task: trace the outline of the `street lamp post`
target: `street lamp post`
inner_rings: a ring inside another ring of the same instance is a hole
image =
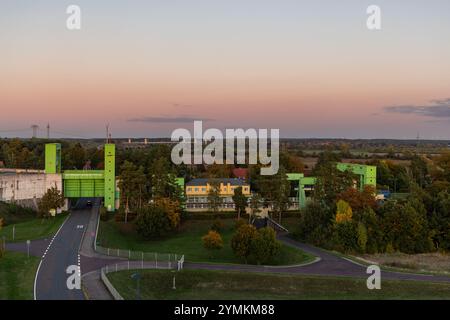
[[[172,270],[173,274],[172,289],[175,290],[176,290],[176,273],[177,272],[173,271]]]

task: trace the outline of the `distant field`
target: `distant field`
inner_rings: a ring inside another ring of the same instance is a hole
[[[15,224],[15,235],[14,242],[18,242],[37,239],[46,238],[54,235],[68,215],[66,214],[60,214],[55,217],[52,217],[44,219],[34,217],[26,221]],[[5,236],[8,242],[13,242],[13,232],[14,224],[10,224],[0,229],[0,237]]]
[[[0,300],[26,300],[33,299],[33,288],[35,275],[40,259],[35,257],[27,258],[26,254],[14,252],[6,252],[5,256],[0,259]]]
[[[426,271],[450,273],[450,254],[436,253],[412,254],[394,253],[392,254],[381,254],[363,255],[360,257],[367,261],[374,262],[378,264],[390,267],[409,269],[416,271]]]
[[[291,300],[310,299],[450,299],[450,283],[427,283],[415,281],[383,281],[381,290],[367,290],[365,279],[355,279],[340,277],[329,277],[251,273],[198,270],[186,270],[176,273],[165,270],[140,270],[122,271],[108,274],[108,278],[125,299],[136,299],[136,282],[130,278],[135,271],[141,273],[141,299],[186,299],[191,300],[214,299],[240,299],[244,300],[259,299],[287,299]],[[176,291],[172,287],[174,274],[176,278]]]
[[[302,162],[306,165],[308,169],[310,169],[314,168],[318,161],[318,157],[301,157]],[[369,158],[355,159],[342,159],[342,162],[347,163],[359,163],[364,164],[369,161],[371,160],[370,157]],[[391,162],[397,165],[409,166],[412,162],[409,160],[387,159]]]
[[[186,221],[178,232],[165,238],[157,240],[144,240],[135,233],[131,224],[117,224],[113,221],[101,222],[99,230],[98,240],[98,244],[104,247],[124,249],[129,249],[135,251],[166,253],[171,253],[180,255],[184,254],[187,261],[200,262],[233,263],[243,263],[233,254],[230,244],[231,239],[234,232],[234,226],[235,220],[230,219],[222,220],[225,226],[221,233],[224,243],[224,247],[220,250],[212,254],[203,247],[201,237],[206,234],[213,222],[209,220],[190,220]],[[312,260],[312,256],[289,246],[283,245],[280,253],[271,264],[278,265],[300,264]]]

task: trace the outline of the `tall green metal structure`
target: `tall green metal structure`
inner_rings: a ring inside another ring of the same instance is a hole
[[[358,164],[342,163],[336,163],[337,170],[344,171],[348,170],[355,174],[359,176],[359,180],[356,185],[361,192],[367,184],[376,188],[376,166],[371,166]],[[305,191],[312,190],[314,185],[316,184],[317,178],[313,177],[304,177],[304,173],[288,173],[286,178],[290,181],[294,181],[298,182],[298,186],[296,187],[298,200],[300,209],[306,206],[306,195]]]
[[[344,171],[348,170],[355,174],[359,176],[359,180],[358,185],[360,191],[362,191],[365,185],[370,185],[376,188],[376,166],[363,165],[359,164],[343,163],[337,163],[337,167],[340,171]]]
[[[105,159],[104,164],[104,191],[105,189],[104,202],[105,206],[109,211],[113,211],[115,207],[115,193],[116,189],[115,170],[115,144],[106,144],[104,150],[104,155]]]
[[[116,193],[115,160],[115,144],[106,144],[104,148],[104,170],[67,170],[62,173],[63,194],[65,198],[97,198],[101,197],[104,198],[104,206],[109,211],[115,211],[115,200],[119,197]],[[47,144],[45,150],[45,172],[49,174],[57,173],[61,173],[61,148],[60,144]]]
[[[45,172],[49,174],[56,174],[61,173],[61,145],[58,143],[52,143],[50,144],[46,144],[45,147]]]

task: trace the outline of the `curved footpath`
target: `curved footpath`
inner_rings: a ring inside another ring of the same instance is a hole
[[[94,251],[94,244],[96,239],[98,215],[98,208],[74,210],[69,216],[52,239],[45,239],[32,241],[30,247],[30,254],[42,257],[36,274],[35,281],[34,295],[35,299],[53,300],[80,300],[85,299],[102,300],[113,299],[100,278],[100,269],[104,266],[126,261],[126,259],[115,258],[99,254]],[[230,271],[263,272],[328,276],[342,276],[362,278],[368,278],[365,266],[310,245],[304,244],[289,238],[285,235],[278,238],[286,244],[292,246],[318,257],[315,261],[301,265],[293,266],[266,266],[227,264],[220,264],[185,262],[184,267],[190,269],[225,270]],[[450,277],[438,275],[431,275],[386,271],[381,270],[382,279],[399,280],[410,280],[434,282],[450,282]],[[83,290],[79,289],[69,290],[66,285],[66,280],[69,275],[64,272],[69,265],[80,265],[83,286]],[[27,248],[26,243],[12,243],[7,245],[6,250],[26,252]]]

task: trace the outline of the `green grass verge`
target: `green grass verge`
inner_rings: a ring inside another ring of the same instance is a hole
[[[243,263],[234,254],[231,247],[230,242],[234,232],[234,226],[235,220],[221,220],[224,224],[224,229],[221,233],[224,242],[224,246],[220,251],[212,253],[203,247],[201,237],[206,234],[213,221],[203,220],[189,220],[185,222],[178,232],[164,239],[147,241],[142,239],[139,235],[135,233],[130,224],[126,226],[123,224],[119,225],[111,220],[109,221],[100,223],[98,238],[98,245],[105,247],[123,249],[135,251],[166,253],[172,253],[180,255],[184,254],[187,261],[198,262],[225,263]],[[284,265],[299,264],[312,261],[314,257],[295,248],[283,245],[278,256],[274,258],[272,265]]]
[[[20,242],[30,240],[45,238],[49,237],[55,234],[59,228],[66,218],[68,214],[60,214],[55,217],[51,217],[46,219],[34,218],[27,221],[15,224],[15,237],[13,241],[13,231],[14,225],[10,224],[4,227],[0,231],[0,237],[5,236],[8,242]]]
[[[293,300],[316,299],[450,299],[450,283],[428,283],[416,281],[383,281],[381,290],[367,290],[365,279],[356,279],[341,277],[327,277],[296,275],[285,275],[261,273],[247,273],[226,271],[186,270],[176,273],[165,270],[138,270],[141,275],[141,293],[142,299],[190,299],[194,300],[211,299],[240,299],[244,300],[257,299],[286,299]],[[136,299],[136,283],[130,276],[137,271],[123,271],[107,274],[110,281],[125,299]],[[174,274],[176,278],[176,291],[172,287]]]
[[[40,259],[31,255],[29,259],[26,254],[7,251],[4,256],[0,260],[0,300],[26,300],[33,299],[33,289],[35,275]]]

